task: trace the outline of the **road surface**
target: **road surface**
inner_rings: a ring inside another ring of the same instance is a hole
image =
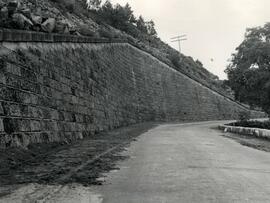
[[[84,187],[76,184],[63,186],[48,186],[32,184],[18,187],[13,194],[0,198],[0,202],[19,202],[23,200],[34,200],[38,202],[66,202],[121,203],[163,203],[198,202],[270,202],[270,153],[269,153],[246,147],[230,139],[220,136],[223,133],[212,128],[223,122],[201,122],[203,123],[181,124],[171,124],[161,125],[141,135],[137,141],[132,143],[130,147],[123,153],[131,158],[118,163],[120,170],[112,171],[106,175],[105,182],[103,186]]]

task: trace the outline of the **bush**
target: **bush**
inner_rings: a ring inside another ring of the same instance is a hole
[[[235,126],[244,127],[255,128],[266,129],[270,129],[270,121],[259,121],[253,120],[255,121],[240,121],[233,123],[227,124],[230,126]]]
[[[71,13],[75,12],[74,11],[75,6],[71,4],[67,4],[69,5],[65,5],[66,9]]]
[[[247,121],[250,119],[250,112],[248,111],[241,111],[240,113],[239,111],[238,118],[240,122]]]
[[[79,33],[84,36],[93,37],[97,37],[97,34],[86,25],[80,24],[82,25],[77,26],[79,27],[77,28]]]
[[[125,30],[124,31],[130,35],[136,38],[138,38],[139,37],[141,33],[140,32],[135,26],[131,24],[127,24]]]
[[[98,32],[100,37],[102,37],[106,38],[111,39],[115,38],[115,34],[112,32],[108,30],[101,28],[103,29],[99,29]]]
[[[168,57],[172,63],[175,67],[180,67],[180,57],[178,53],[176,52],[171,52]]]

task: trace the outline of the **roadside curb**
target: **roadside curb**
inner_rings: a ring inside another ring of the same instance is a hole
[[[261,138],[270,139],[270,130],[263,129],[257,128],[240,127],[236,126],[220,125],[217,127],[224,132],[226,133],[227,132],[235,133],[243,135],[251,136]]]

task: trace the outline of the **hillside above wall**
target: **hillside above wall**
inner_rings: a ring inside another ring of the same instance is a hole
[[[232,98],[233,98],[233,95],[229,88],[224,85],[222,81],[218,80],[218,77],[207,71],[199,61],[195,61],[192,57],[188,57],[181,54],[179,59],[179,53],[157,37],[149,36],[139,32],[133,28],[136,32],[136,37],[133,35],[122,30],[117,29],[109,25],[93,10],[88,10],[84,0],[4,0],[0,0],[0,16],[0,27],[15,29],[30,30],[41,32],[67,34],[81,36],[88,36],[96,38],[104,37],[110,39],[122,39],[127,40],[137,47],[146,51],[180,72],[212,89]]]

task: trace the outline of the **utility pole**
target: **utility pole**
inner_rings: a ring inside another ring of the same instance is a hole
[[[186,35],[187,37],[186,33],[185,35],[182,35],[171,38],[171,42],[178,42],[179,50],[179,54],[181,54],[181,41],[187,40]]]

